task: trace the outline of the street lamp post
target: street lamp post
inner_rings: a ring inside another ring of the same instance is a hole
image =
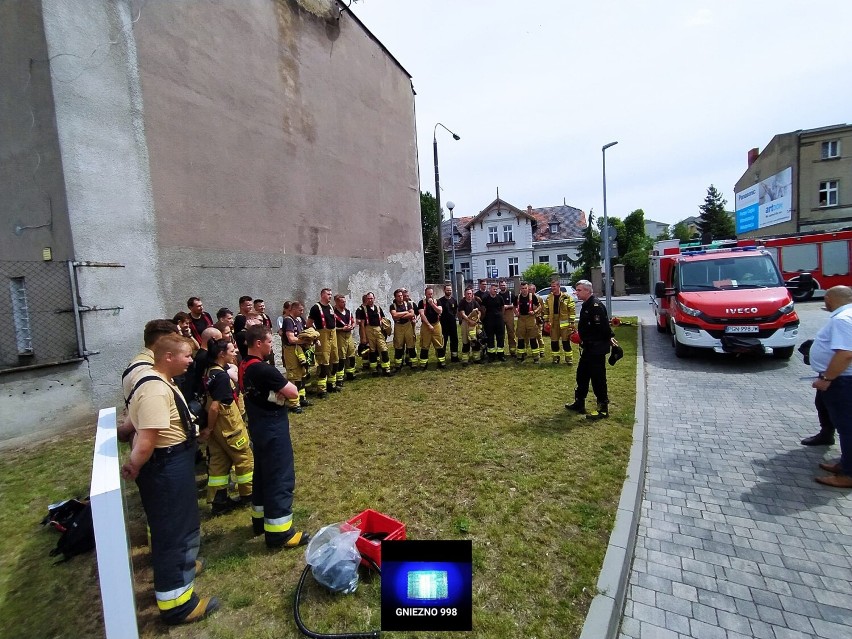
[[[607,299],[606,304],[608,317],[612,318],[612,304],[611,300],[612,294],[611,280],[610,245],[609,230],[607,212],[606,185],[606,157],[605,153],[607,149],[619,143],[616,141],[606,144],[602,147],[603,167],[603,198],[604,220],[603,234],[604,238],[604,291]]]
[[[439,214],[438,225],[438,249],[440,276],[443,280],[445,273],[444,256],[442,236],[442,219],[443,219],[441,207],[439,171],[438,150],[436,134],[438,125],[451,134],[455,140],[460,140],[460,136],[454,133],[441,123],[437,123],[433,129],[433,144],[434,162],[435,184],[435,194],[438,216]]]
[[[455,235],[454,218],[453,214],[455,206],[454,202],[448,200],[447,207],[450,211],[451,217],[451,225],[450,230],[451,236],[452,258],[452,271],[450,280],[455,288],[456,272],[456,262],[455,239]]]

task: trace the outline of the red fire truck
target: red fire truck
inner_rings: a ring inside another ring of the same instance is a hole
[[[852,272],[850,268],[850,241],[852,241],[852,229],[829,231],[760,239],[760,243],[768,250],[781,271],[786,284],[798,284],[803,273],[810,273],[813,280],[813,285],[793,292],[793,299],[798,302],[809,300],[814,294],[823,295],[826,290],[836,285],[852,285]]]
[[[798,335],[799,321],[792,298],[770,253],[756,244],[755,240],[725,241],[702,246],[694,245],[680,246],[678,239],[656,242],[651,257],[651,281],[655,283],[653,299],[657,328],[660,333],[670,332],[676,357],[687,357],[693,349],[711,349],[716,352],[739,353],[749,352],[770,354],[775,358],[788,359],[793,354]]]

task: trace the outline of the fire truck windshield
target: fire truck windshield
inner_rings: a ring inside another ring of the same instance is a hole
[[[748,256],[722,257],[692,261],[684,261],[680,266],[679,287],[681,291],[690,292],[734,289],[783,287],[784,285],[777,267],[768,254],[757,254]]]

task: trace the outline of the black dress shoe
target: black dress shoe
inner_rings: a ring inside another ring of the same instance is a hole
[[[821,430],[819,433],[801,440],[801,444],[807,446],[818,446],[825,445],[829,446],[835,444],[834,432]]]

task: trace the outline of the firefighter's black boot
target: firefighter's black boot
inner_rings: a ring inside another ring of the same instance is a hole
[[[565,404],[565,409],[576,412],[580,414],[586,414],[585,405],[585,399],[575,398],[574,402],[569,404]]]
[[[591,420],[599,420],[608,417],[608,402],[598,402],[597,410],[595,410],[586,415],[586,419]]]

